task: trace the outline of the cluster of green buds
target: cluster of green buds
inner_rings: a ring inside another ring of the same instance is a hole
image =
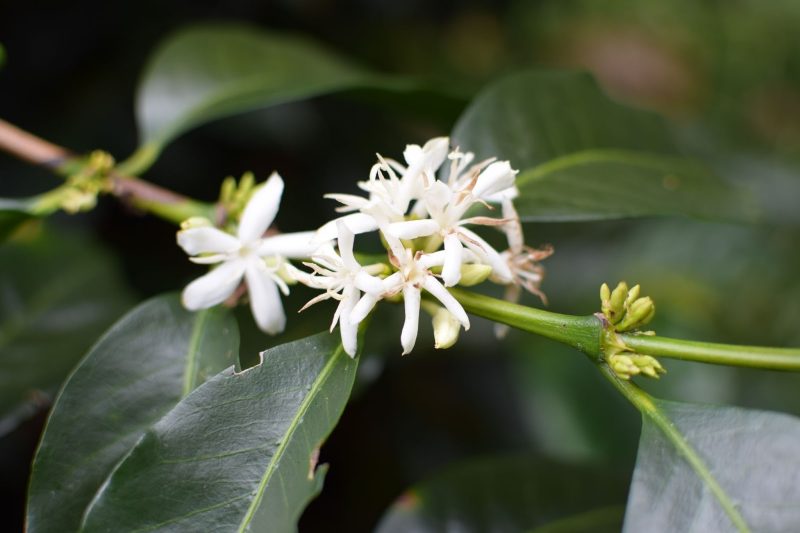
[[[627,379],[640,374],[656,379],[667,370],[652,356],[637,353],[630,349],[618,334],[639,329],[651,321],[655,313],[655,305],[650,297],[640,297],[640,286],[636,285],[629,289],[625,282],[620,282],[613,291],[604,282],[600,291],[602,317],[605,323],[603,352],[605,360],[613,371],[621,378]],[[644,334],[653,334],[653,332],[640,332]]]
[[[605,282],[601,287],[600,292],[602,313],[617,332],[623,332],[638,329],[651,321],[655,313],[655,305],[650,297],[640,297],[640,288],[638,284],[629,289],[624,281],[619,283],[612,292]]]
[[[65,183],[59,187],[40,196],[34,205],[33,210],[41,215],[60,209],[72,214],[93,209],[97,203],[98,194],[111,192],[113,185],[111,178],[115,165],[114,158],[106,152],[97,150],[92,152],[89,156],[78,164],[77,170],[69,175]]]
[[[239,180],[238,185],[235,178],[231,176],[226,177],[221,186],[219,200],[219,204],[224,210],[227,221],[236,221],[240,219],[243,211],[253,193],[254,188],[256,184],[253,172],[245,172]]]

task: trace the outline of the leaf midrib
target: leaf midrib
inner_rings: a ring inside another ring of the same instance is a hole
[[[278,463],[288,447],[290,441],[313,401],[321,390],[321,384],[327,380],[343,351],[343,347],[340,343],[320,373],[314,381],[308,395],[304,399],[296,413],[280,444],[269,463],[256,491],[254,498],[237,531],[239,533],[243,533],[253,519],[262,499],[267,485],[277,467]]]
[[[600,369],[604,375],[642,414],[653,422],[688,463],[698,476],[708,487],[723,510],[737,530],[743,533],[750,533],[751,530],[731,499],[719,483],[703,460],[689,442],[685,439],[672,422],[647,393],[635,385],[616,376],[607,365],[601,365]]]

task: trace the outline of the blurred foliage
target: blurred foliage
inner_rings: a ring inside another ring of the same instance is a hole
[[[603,4],[586,0],[488,3],[459,1],[434,6],[424,2],[253,2],[112,4],[97,1],[75,5],[50,2],[10,3],[0,7],[0,30],[9,59],[0,72],[0,116],[79,152],[101,147],[123,159],[137,147],[132,100],[138,76],[156,43],[186,23],[223,18],[308,35],[342,55],[378,72],[419,76],[465,94],[516,68],[538,66],[587,68],[615,98],[667,114],[685,152],[701,153],[721,176],[746,184],[760,195],[770,223],[752,227],[678,219],[631,220],[526,226],[528,244],[554,243],[544,287],[554,311],[588,314],[598,309],[596,290],[602,281],[640,282],[659,306],[653,328],[662,335],[753,344],[799,345],[800,259],[797,200],[800,183],[800,40],[800,5],[792,0],[716,2],[630,0]],[[399,494],[456,460],[523,450],[568,462],[607,461],[627,480],[636,450],[639,417],[576,352],[515,332],[498,348],[488,324],[478,320],[453,351],[442,353],[430,349],[429,326],[423,323],[417,351],[401,360],[395,312],[385,308],[373,321],[356,385],[358,391],[322,452],[322,461],[332,463],[325,490],[301,519],[301,530],[369,531]],[[262,179],[277,168],[288,182],[279,224],[284,231],[307,229],[330,218],[333,206],[313,192],[354,190],[353,180],[365,177],[376,152],[397,156],[404,144],[449,131],[458,112],[424,115],[377,102],[362,103],[360,93],[287,104],[202,126],[175,142],[148,174],[155,182],[205,200],[214,200],[222,177],[252,169]],[[99,292],[108,306],[98,314],[107,325],[128,306],[130,291],[139,299],[181,287],[199,272],[175,246],[173,228],[104,200],[95,212],[78,218],[58,217],[57,224],[80,242],[62,236],[36,253],[51,256],[35,261],[14,255],[19,243],[1,245],[0,279],[5,287],[38,289],[53,269],[70,269],[70,254],[79,250],[87,272],[100,269],[116,281],[107,288],[103,274],[90,275],[89,293]],[[780,410],[800,415],[796,375],[669,362],[666,377],[646,387],[662,397]],[[330,310],[322,305],[305,312],[279,340],[257,332],[248,313],[237,311],[242,334],[243,367],[253,363],[264,348],[326,328]],[[36,427],[24,426],[0,441],[6,501],[21,514],[25,479],[18,467]],[[2,155],[0,159],[0,197],[23,197],[52,187],[56,179]],[[62,377],[105,326],[100,325],[69,360],[58,337],[30,338],[53,344],[35,353]],[[312,294],[295,286],[285,308],[298,309]],[[106,250],[97,261],[87,240],[100,241]],[[9,530],[19,526],[21,518],[8,515]],[[60,377],[44,388],[57,388]]]

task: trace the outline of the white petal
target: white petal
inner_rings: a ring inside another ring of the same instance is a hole
[[[429,269],[435,266],[441,266],[445,263],[446,254],[445,250],[440,250],[433,253],[426,253],[421,256],[417,261],[417,262],[422,268]]]
[[[396,272],[382,280],[384,292],[389,293],[395,293],[404,283],[404,281],[401,272]]]
[[[249,243],[261,237],[273,221],[277,213],[284,187],[283,179],[274,171],[265,183],[256,189],[245,208],[241,218],[238,230],[239,239],[244,243]]]
[[[383,280],[377,277],[368,274],[363,270],[359,270],[356,275],[353,285],[363,292],[378,295],[384,291],[384,287]]]
[[[463,238],[461,239],[463,243],[484,261],[492,267],[493,271],[492,275],[496,277],[500,283],[510,283],[513,277],[508,265],[502,258],[499,253],[477,234],[466,228],[460,227],[458,231]]]
[[[431,219],[423,219],[421,220],[412,220],[393,223],[388,225],[388,232],[401,239],[414,239],[420,237],[432,235],[440,231],[440,227],[438,223]]]
[[[233,293],[240,282],[245,269],[245,262],[239,259],[225,262],[189,284],[182,293],[182,303],[188,309],[194,311],[214,306],[224,301]]]
[[[508,161],[501,161],[490,164],[479,176],[472,192],[475,197],[480,198],[488,197],[498,192],[513,186],[514,184],[516,173],[511,167]]]
[[[492,203],[500,203],[506,200],[513,200],[519,196],[519,191],[516,185],[487,196],[482,199]]]
[[[337,223],[341,221],[345,222],[348,228],[355,234],[360,234],[378,229],[378,224],[374,217],[370,215],[362,213],[354,213],[332,220],[325,224],[317,230],[313,240],[320,243],[336,239],[338,235],[337,227]]]
[[[439,218],[443,213],[446,207],[452,199],[453,195],[452,189],[447,185],[440,181],[436,181],[425,190],[423,197],[427,209],[432,217]]]
[[[278,255],[287,258],[300,259],[310,257],[322,245],[315,240],[315,231],[279,234],[262,239],[256,248],[255,253],[261,257]]]
[[[274,335],[283,331],[286,320],[277,286],[275,282],[261,260],[248,261],[245,273],[253,315],[260,329],[271,335]]]
[[[402,263],[407,261],[408,254],[400,239],[390,232],[388,226],[381,226],[381,233],[392,254]]]
[[[352,357],[356,356],[357,346],[358,322],[351,321],[350,315],[358,300],[358,291],[353,288],[345,292],[344,297],[340,303],[339,325],[342,342],[343,347],[346,353]]]
[[[420,290],[412,286],[406,285],[403,290],[405,313],[405,319],[401,334],[401,344],[403,348],[403,355],[410,353],[413,349],[417,338],[420,304]]]
[[[444,305],[446,309],[452,313],[464,327],[466,331],[470,328],[470,323],[467,315],[460,303],[431,275],[425,277],[424,288]]]
[[[238,250],[241,246],[240,242],[236,237],[216,228],[210,227],[199,227],[178,231],[177,236],[177,243],[188,255],[194,255],[205,253],[227,254]]]
[[[360,266],[354,257],[353,253],[354,235],[345,222],[339,220],[337,223],[337,242],[339,250],[339,254],[345,267],[350,270],[357,270]]]
[[[444,238],[445,256],[442,272],[442,278],[446,287],[457,285],[461,278],[461,270],[463,251],[463,247],[456,233],[450,233]]]
[[[352,310],[349,317],[350,322],[354,324],[358,324],[365,319],[374,307],[379,299],[379,297],[369,293],[363,295],[355,305]]]

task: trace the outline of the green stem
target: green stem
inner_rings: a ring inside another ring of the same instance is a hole
[[[696,473],[705,483],[738,531],[743,532],[750,532],[749,527],[728,495],[718,482],[697,452],[648,394],[631,382],[620,378],[606,364],[600,363],[599,367],[602,373],[623,396],[659,429],[672,444],[680,455],[685,459]]]
[[[575,347],[595,360],[602,358],[602,322],[594,316],[576,316],[560,314],[524,306],[459,289],[449,289],[468,312]],[[629,348],[640,354],[713,364],[790,371],[800,371],[800,348],[777,348],[729,345],[633,334],[620,334],[619,336]]]
[[[713,364],[737,366],[787,371],[800,371],[800,348],[782,348],[732,345],[684,340],[654,336],[623,334],[619,336],[628,347],[639,353],[658,357],[662,357]]]
[[[451,288],[450,291],[468,312],[498,322],[569,345],[597,359],[601,354],[601,342],[602,322],[594,316],[576,316],[560,314],[520,305],[459,289]]]

